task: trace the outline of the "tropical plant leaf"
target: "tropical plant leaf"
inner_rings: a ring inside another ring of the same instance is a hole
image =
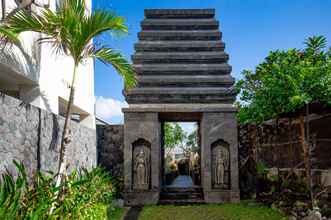
[[[0,41],[4,42],[19,43],[19,41],[18,34],[14,32],[8,28],[4,25],[0,26]]]
[[[102,62],[108,65],[112,65],[124,79],[125,83],[128,88],[135,86],[136,80],[134,71],[131,64],[129,64],[127,60],[119,53],[110,48],[104,48],[106,47],[99,49],[94,52],[94,57],[98,59]]]

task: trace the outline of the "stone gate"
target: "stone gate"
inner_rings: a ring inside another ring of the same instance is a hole
[[[162,188],[162,137],[161,124],[165,121],[194,121],[198,122],[201,140],[201,188],[203,189],[204,201],[208,203],[232,202],[239,201],[238,170],[237,123],[235,117],[236,109],[233,105],[236,94],[233,88],[234,78],[230,76],[231,66],[227,64],[229,57],[224,51],[225,45],[221,40],[221,34],[219,30],[219,23],[215,18],[215,9],[154,9],[145,11],[145,18],[141,23],[142,31],[138,33],[139,42],[135,44],[135,53],[132,57],[139,84],[134,88],[123,92],[130,107],[123,109],[124,115],[124,173],[125,201],[127,205],[157,204]]]

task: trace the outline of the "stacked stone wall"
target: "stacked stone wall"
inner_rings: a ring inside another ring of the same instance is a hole
[[[259,126],[249,125],[240,126],[239,131],[239,144],[241,164],[242,166],[246,162],[249,156],[254,157],[255,160],[262,162],[268,167],[289,168],[296,166],[303,161],[302,155],[302,147],[300,141],[299,125],[294,120],[290,127],[288,119],[282,119],[277,122],[273,121],[263,124]],[[331,117],[327,115],[325,116],[320,116],[309,121],[309,141],[313,149],[312,154],[315,158],[313,168],[318,169],[331,169],[331,147]]]
[[[15,171],[12,160],[22,161],[31,175],[38,169],[46,171],[56,171],[58,164],[60,143],[64,121],[63,117],[50,113],[11,97],[4,95],[0,98],[0,172],[3,172],[6,168],[13,172]],[[96,165],[96,131],[79,124],[79,123],[72,121],[71,125],[72,141],[66,152],[69,170],[76,168],[83,167],[90,168]]]
[[[124,142],[123,140],[124,136],[123,132],[124,128],[123,125],[97,125],[97,136],[98,160],[98,164],[102,166],[106,169],[111,172],[112,176],[117,177],[115,178],[123,179],[123,164],[124,160],[123,153],[123,146]]]
[[[300,132],[299,124],[293,119],[290,124],[288,118],[284,119],[269,121],[257,126],[251,124],[239,126],[239,160],[241,193],[245,192],[254,191],[256,186],[256,162],[262,163],[272,170],[275,168],[286,172],[293,168],[300,172],[304,170],[302,146],[300,140]],[[310,117],[309,126],[309,142],[311,147],[312,163],[313,172],[315,177],[315,182],[324,184],[331,187],[331,119],[330,114],[315,116]]]

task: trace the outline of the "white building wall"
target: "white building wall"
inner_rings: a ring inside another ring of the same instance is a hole
[[[22,68],[13,70],[10,77],[13,79],[15,74],[19,74],[21,79],[8,80],[8,75],[10,71],[6,71],[2,68],[0,59],[0,88],[7,84],[18,88],[21,99],[36,106],[59,115],[60,99],[68,101],[73,70],[73,62],[72,58],[65,55],[54,54],[50,44],[37,44],[33,43],[40,35],[36,33],[24,33],[22,35],[24,50],[31,58],[36,68],[31,68],[25,73]],[[80,65],[77,72],[76,89],[74,104],[74,112],[81,115],[81,123],[91,128],[95,128],[94,97],[94,63],[92,59],[88,59],[84,63]],[[23,66],[31,66],[31,62],[24,61],[22,54],[19,49],[15,48],[16,54]],[[14,9],[16,5],[14,0],[6,0],[6,13]],[[52,10],[56,10],[56,2],[59,0],[50,0],[49,5]],[[92,6],[91,0],[86,0],[88,8],[90,11]],[[48,0],[38,0],[38,4],[48,3]],[[15,65],[8,63],[5,66],[14,67]],[[25,82],[25,78],[31,81],[30,83]],[[33,10],[39,10],[34,5]],[[1,10],[2,5],[0,5]]]

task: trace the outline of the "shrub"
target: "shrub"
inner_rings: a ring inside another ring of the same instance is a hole
[[[258,173],[257,196],[257,201],[276,208],[281,209],[284,213],[292,215],[298,217],[303,218],[308,212],[311,201],[309,197],[309,189],[303,176],[294,172],[277,172],[277,174],[273,174],[263,165],[261,164],[257,166]]]
[[[55,187],[55,176],[49,173],[45,174],[38,172],[29,180],[24,167],[22,163],[14,162],[19,174],[15,176],[8,171],[2,174],[2,179],[0,183],[0,219],[81,219],[99,219],[103,215],[106,219],[107,211],[107,207],[111,202],[115,189],[112,184],[112,180],[108,173],[100,168],[95,168],[89,171],[85,169],[78,170],[71,173],[64,181],[60,187]],[[53,201],[56,204],[55,209],[51,216],[49,214]],[[56,202],[55,195],[58,190],[61,196]]]

